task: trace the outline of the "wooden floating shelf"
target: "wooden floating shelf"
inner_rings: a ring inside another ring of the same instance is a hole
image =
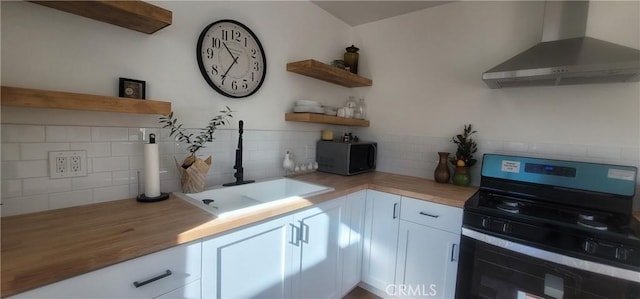
[[[340,85],[346,87],[359,87],[372,86],[372,80],[333,66],[311,59],[302,61],[287,63],[287,71],[292,72],[317,79]]]
[[[369,120],[349,118],[310,113],[285,113],[285,120],[288,121],[306,122],[315,123],[319,123],[348,126],[367,127],[370,125]]]
[[[137,0],[133,1],[52,1],[29,1],[37,4],[93,19],[99,21],[122,27],[144,33],[151,34],[167,26],[171,25],[172,21],[172,12],[170,11],[142,1]]]
[[[171,103],[167,102],[150,100],[144,100],[116,97],[53,91],[1,86],[1,91],[0,96],[2,105],[10,106],[75,110],[117,112],[144,114],[156,114],[165,115],[171,113]]]

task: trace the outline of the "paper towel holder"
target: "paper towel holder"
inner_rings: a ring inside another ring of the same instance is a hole
[[[149,197],[142,193],[141,192],[140,171],[137,171],[138,189],[136,200],[139,202],[156,202],[168,199],[170,194],[161,192],[162,193],[158,196],[154,197]]]
[[[141,188],[140,171],[137,171],[138,191],[138,195],[136,198],[138,202],[156,202],[168,199],[169,198],[169,194],[160,192],[160,195],[152,197],[146,196],[147,195],[141,192]],[[155,134],[152,133],[149,135],[150,139],[150,144],[155,144]]]

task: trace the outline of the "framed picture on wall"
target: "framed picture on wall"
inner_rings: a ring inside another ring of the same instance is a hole
[[[119,78],[119,97],[131,98],[136,99],[145,99],[145,91],[146,85],[145,81],[131,79],[125,78]]]

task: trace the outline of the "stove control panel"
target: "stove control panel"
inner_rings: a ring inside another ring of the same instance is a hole
[[[584,252],[594,255],[609,258],[615,259],[623,262],[629,260],[629,257],[633,256],[634,250],[620,245],[598,241],[592,239],[588,239],[583,242],[583,248]]]
[[[511,231],[511,225],[508,221],[497,219],[493,219],[489,217],[482,217],[481,220],[481,225],[483,228],[504,233],[507,233]]]

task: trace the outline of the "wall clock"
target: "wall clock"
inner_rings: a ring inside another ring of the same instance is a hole
[[[246,26],[237,21],[225,19],[217,21],[205,27],[199,37],[197,45],[197,58],[200,70],[207,83],[215,90],[226,97],[239,98],[247,97],[255,93],[262,86],[266,73],[266,58],[262,45],[254,33]]]

